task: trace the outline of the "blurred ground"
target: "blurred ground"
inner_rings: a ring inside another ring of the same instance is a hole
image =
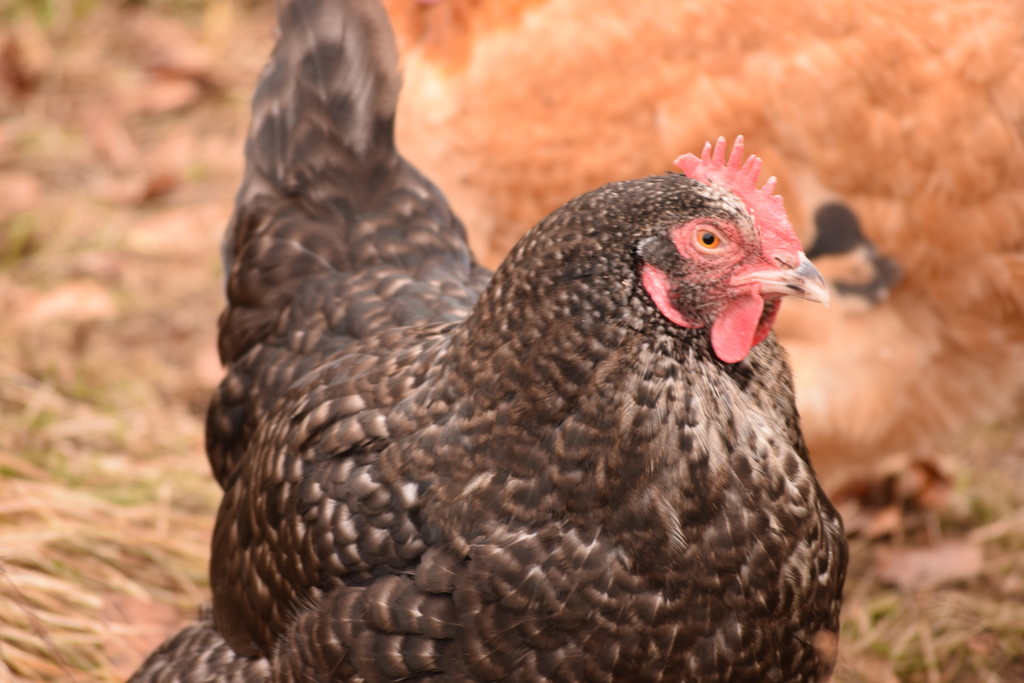
[[[205,558],[220,491],[208,473],[202,445],[204,406],[221,373],[213,339],[221,302],[218,245],[240,174],[248,98],[273,36],[268,4],[238,0],[0,0],[0,420],[0,680],[122,681],[153,646],[190,618],[208,594]],[[973,432],[941,453],[907,454],[865,482],[852,482],[834,493],[854,536],[838,681],[1024,681],[1024,422],[1023,418]]]

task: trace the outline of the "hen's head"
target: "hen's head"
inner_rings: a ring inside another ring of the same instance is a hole
[[[693,195],[681,220],[668,220],[639,242],[638,251],[641,284],[662,316],[672,323],[683,328],[709,328],[712,349],[719,359],[730,364],[740,361],[769,334],[783,295],[791,294],[827,304],[829,292],[822,277],[806,257],[783,208],[781,197],[773,195],[774,177],[759,189],[755,185],[762,162],[754,155],[742,163],[743,139],[738,137],[727,160],[725,139],[720,138],[714,148],[707,144],[700,158],[685,154],[675,162],[694,183],[687,183]]]
[[[713,353],[723,362],[738,363],[769,334],[782,296],[790,294],[825,303],[829,293],[823,279],[805,255],[770,180],[763,188],[755,187],[761,161],[754,156],[742,164],[742,138],[738,138],[728,159],[723,138],[714,148],[706,146],[701,158],[685,155],[676,161],[686,175],[671,174],[614,182],[575,198],[545,218],[519,242],[494,276],[467,328],[483,327],[503,334],[523,335],[522,329],[534,328],[533,334],[566,335],[562,326],[585,327],[587,336],[628,327],[639,332],[654,325],[674,327],[690,338],[693,330],[707,331]]]

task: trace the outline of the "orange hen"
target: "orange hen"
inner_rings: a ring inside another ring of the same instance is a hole
[[[782,308],[777,329],[792,356],[805,432],[817,463],[829,473],[895,450],[933,445],[965,426],[996,418],[1007,410],[1024,381],[1024,2],[1003,0],[833,1],[820,3],[593,0],[388,0],[405,56],[406,83],[398,119],[401,148],[438,183],[474,233],[474,250],[493,265],[528,227],[565,199],[604,182],[665,170],[663,161],[718,135],[744,134],[766,160],[767,171],[791,180],[780,188],[807,246],[835,228],[823,206],[837,206],[867,236],[815,261],[833,282],[836,305],[829,312],[791,302]]]

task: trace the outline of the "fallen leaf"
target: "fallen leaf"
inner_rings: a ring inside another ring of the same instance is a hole
[[[107,104],[87,107],[84,113],[86,135],[94,151],[101,159],[110,163],[116,168],[124,170],[138,163],[140,156],[139,149],[129,133],[122,113],[118,108]]]
[[[127,177],[106,179],[99,184],[96,195],[103,200],[111,203],[136,205],[143,204],[151,200],[165,195],[177,188],[181,181],[181,176],[165,171],[159,171],[155,173],[142,173]]]
[[[178,177],[183,177],[196,154],[196,142],[194,133],[183,131],[169,134],[157,145],[147,152],[145,164],[148,173],[152,176],[164,175]]]
[[[38,74],[32,72],[26,63],[24,52],[21,43],[16,35],[8,35],[0,45],[0,81],[14,97],[23,97],[35,89],[39,82]]]
[[[97,283],[85,280],[67,282],[50,291],[38,292],[28,296],[20,305],[15,317],[17,323],[26,326],[35,326],[59,320],[77,322],[113,319],[117,313],[117,306],[109,291]]]
[[[117,251],[91,251],[83,253],[73,263],[69,273],[71,277],[82,279],[89,279],[111,288],[119,287],[122,283],[125,271],[125,264],[122,257]]]
[[[881,547],[875,550],[875,568],[880,581],[908,592],[926,590],[952,583],[967,581],[978,576],[983,568],[983,553],[980,545],[962,541],[951,541],[925,547],[903,548]]]
[[[904,523],[904,517],[902,509],[896,505],[889,505],[870,514],[865,514],[866,519],[862,529],[865,536],[870,539],[877,539],[897,533],[902,527]]]
[[[0,173],[0,221],[16,213],[30,209],[40,201],[42,186],[40,179],[34,174],[21,171],[6,171]]]
[[[198,102],[202,95],[202,87],[193,80],[173,77],[160,77],[147,82],[140,88],[132,99],[126,105],[129,111],[133,113],[148,113],[153,114],[174,112],[184,109]]]
[[[921,455],[914,457],[900,453],[879,463],[868,472],[848,479],[831,491],[831,498],[844,518],[847,534],[865,534],[868,538],[875,539],[897,533],[911,519],[920,513],[942,508],[948,503],[953,489],[950,467],[934,455]]]
[[[222,212],[219,205],[199,205],[201,206],[175,207],[154,213],[137,222],[125,235],[125,247],[133,252],[152,255],[190,255],[195,253],[195,243],[218,231],[223,223]]]
[[[136,14],[130,24],[130,29],[137,40],[143,55],[143,63],[150,72],[166,77],[187,79],[206,86],[215,86],[217,80],[214,74],[215,62],[209,50],[197,41],[192,30],[180,21],[173,18],[143,11]]]

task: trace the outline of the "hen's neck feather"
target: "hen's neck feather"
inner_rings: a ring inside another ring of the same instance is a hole
[[[560,520],[611,534],[636,562],[648,557],[667,562],[684,557],[684,548],[718,515],[740,516],[780,500],[809,499],[814,484],[797,421],[789,369],[774,336],[759,345],[742,363],[724,364],[712,354],[706,330],[681,329],[661,317],[638,285],[630,262],[607,259],[586,262],[546,276],[519,264],[500,271],[470,317],[446,346],[443,383],[453,410],[441,429],[431,434],[427,451],[441,443],[463,440],[453,459],[434,461],[428,476],[439,489],[436,501],[458,501],[456,509],[434,511],[440,519],[452,521],[451,537],[467,539],[479,533],[473,509],[502,511],[497,516],[528,529]],[[639,535],[634,521],[642,518],[660,520]]]

